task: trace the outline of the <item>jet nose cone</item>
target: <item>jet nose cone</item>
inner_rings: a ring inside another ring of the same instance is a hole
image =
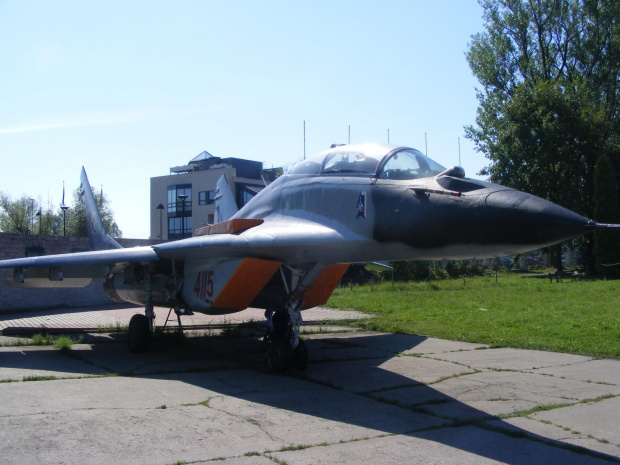
[[[494,191],[488,194],[484,202],[486,222],[490,221],[496,225],[496,229],[506,240],[510,244],[521,244],[532,248],[539,248],[563,241],[586,231],[589,220],[584,217],[558,205],[533,195],[515,190],[507,189]]]

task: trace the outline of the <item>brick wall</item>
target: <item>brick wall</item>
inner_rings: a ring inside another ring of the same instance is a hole
[[[7,279],[12,280],[13,274],[13,269],[0,269],[0,313],[29,310],[63,307],[86,307],[112,303],[103,292],[103,279],[96,279],[84,288],[56,288],[34,289],[18,289],[9,287],[6,283]],[[43,250],[46,255],[85,251],[89,249],[88,239],[84,237],[69,237],[57,236],[12,234],[0,233],[0,260],[25,257],[27,250]],[[131,247],[155,244],[159,241],[132,239],[121,239],[117,240],[123,247]]]

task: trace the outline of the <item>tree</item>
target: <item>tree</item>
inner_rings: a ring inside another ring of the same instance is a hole
[[[536,194],[588,216],[592,216],[593,171],[597,157],[603,153],[617,159],[620,153],[618,134],[620,124],[620,2],[612,0],[481,0],[486,31],[472,37],[467,56],[471,69],[482,85],[477,94],[480,103],[475,126],[466,127],[466,134],[492,163],[480,172],[500,183]]]
[[[34,208],[34,201],[29,198],[24,196],[17,200],[13,201],[9,195],[0,192],[0,231],[8,233],[28,234],[32,232],[34,215],[36,210]]]
[[[87,236],[87,223],[85,206],[80,193],[80,187],[74,191],[73,206],[66,211],[66,227],[67,235],[72,236]],[[108,199],[104,196],[102,192],[98,193],[93,190],[93,194],[99,210],[106,231],[111,237],[116,238],[122,237],[122,232],[118,227],[114,219],[114,215],[109,203]],[[62,211],[60,211],[60,216],[62,219]]]
[[[606,223],[617,223],[620,218],[620,204],[618,201],[618,188],[613,173],[613,167],[610,159],[606,156],[602,156],[597,160],[594,176],[594,219],[599,222]],[[607,274],[608,268],[602,265],[615,264],[620,263],[620,250],[617,245],[618,239],[616,231],[595,231],[594,244],[594,253],[597,272]]]
[[[42,202],[26,196],[14,201],[6,194],[0,193],[0,231],[9,233],[59,235],[63,235],[63,212],[60,207],[55,214],[53,205],[49,202],[45,208]],[[66,210],[66,235],[71,236],[87,236],[87,226],[85,208],[78,188],[74,193],[74,203]],[[103,223],[109,235],[115,238],[122,237],[122,233],[114,220],[114,215],[107,198],[100,193],[94,193],[95,199],[99,208]]]

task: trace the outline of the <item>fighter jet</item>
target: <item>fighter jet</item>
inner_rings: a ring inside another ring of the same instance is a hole
[[[145,313],[133,315],[129,327],[129,344],[132,351],[145,351],[153,330],[154,306],[170,308],[178,315],[195,313],[222,314],[237,312],[251,306],[267,310],[267,359],[275,371],[283,371],[291,365],[304,370],[308,359],[307,348],[299,336],[303,310],[325,303],[350,264],[379,261],[461,259],[512,255],[551,245],[597,228],[615,228],[619,225],[599,224],[562,207],[529,194],[495,184],[466,178],[462,167],[445,168],[413,148],[392,145],[364,144],[335,146],[297,164],[237,211],[229,186],[219,182],[215,205],[221,222],[196,230],[194,237],[157,245],[123,249],[105,233],[84,168],[81,174],[81,189],[90,225],[88,230],[92,251],[0,261],[0,268],[14,268],[13,285],[27,287],[84,286],[93,278],[104,278],[104,290],[111,299],[145,306]]]

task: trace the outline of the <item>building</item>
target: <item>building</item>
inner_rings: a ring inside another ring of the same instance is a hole
[[[238,208],[242,207],[268,183],[275,179],[277,169],[264,170],[262,162],[236,158],[220,158],[203,151],[186,165],[171,167],[169,175],[151,178],[151,207],[150,238],[156,240],[173,240],[191,237],[196,229],[214,222],[215,211],[214,200],[216,185],[221,176],[225,176],[236,200]]]

